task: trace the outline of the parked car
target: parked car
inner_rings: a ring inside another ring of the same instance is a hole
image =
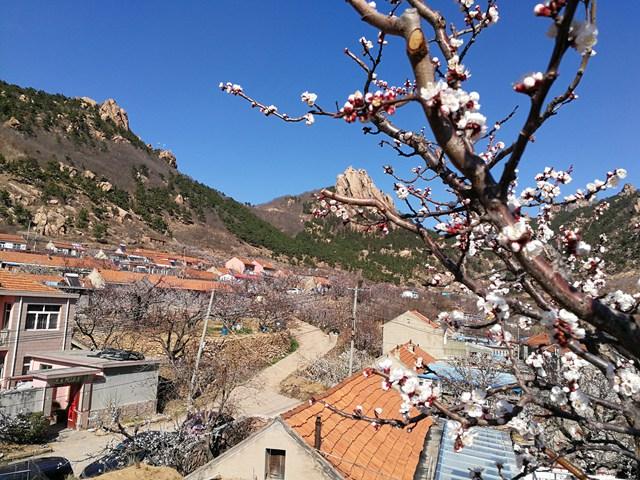
[[[286,290],[286,293],[292,295],[297,295],[302,293],[303,292],[302,289],[298,288],[294,288]]]
[[[419,298],[419,294],[417,292],[409,290],[406,290],[402,292],[401,297],[404,298],[418,299]]]
[[[64,480],[74,474],[69,460],[63,457],[43,457],[41,458],[31,459],[11,463],[4,466],[0,466],[0,479],[5,480]]]

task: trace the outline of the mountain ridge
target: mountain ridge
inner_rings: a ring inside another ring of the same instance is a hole
[[[205,248],[231,255],[239,254],[268,256],[295,265],[336,267],[356,271],[373,280],[421,283],[428,282],[430,257],[427,250],[417,237],[398,228],[384,236],[365,234],[335,218],[314,219],[312,213],[316,190],[280,197],[256,206],[244,204],[180,172],[177,159],[170,151],[154,149],[131,131],[126,111],[111,98],[100,104],[87,97],[72,98],[0,82],[0,225],[10,229],[17,225],[30,226],[46,236],[103,242],[148,243],[152,240],[175,243],[175,248]],[[625,215],[632,215],[637,195],[636,191],[621,203],[613,197],[611,210],[603,215],[609,229]],[[338,178],[337,189],[372,189],[376,186],[361,172],[348,170]],[[613,231],[612,242],[623,249],[630,265],[636,266],[637,248],[629,237]],[[589,218],[590,206],[567,213],[566,221],[579,223],[582,217]],[[592,222],[588,228],[600,229]],[[595,235],[586,231],[585,238]]]

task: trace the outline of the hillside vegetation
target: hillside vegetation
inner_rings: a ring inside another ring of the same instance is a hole
[[[100,104],[89,98],[76,99],[0,82],[0,223],[8,230],[30,227],[49,237],[67,237],[85,241],[141,243],[156,237],[183,245],[222,251],[226,255],[253,247],[294,264],[331,266],[362,272],[365,277],[376,281],[421,282],[427,279],[426,264],[434,262],[418,238],[402,230],[393,230],[385,236],[374,233],[363,233],[345,226],[337,218],[313,219],[311,214],[315,192],[286,196],[257,207],[250,207],[179,172],[176,160],[171,152],[154,149],[130,130],[126,113],[112,99]],[[609,237],[611,247],[607,256],[618,270],[639,264],[638,241],[624,225],[640,208],[636,191],[621,194],[608,200],[612,206],[599,221],[591,221],[592,206],[558,214],[557,221],[578,226],[585,230],[585,239],[592,243],[605,231]],[[479,268],[486,268],[486,262],[478,260]]]

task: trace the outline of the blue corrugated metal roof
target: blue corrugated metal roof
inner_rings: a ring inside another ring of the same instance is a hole
[[[498,472],[496,463],[503,463],[503,478],[513,478],[518,472],[515,455],[509,433],[489,428],[476,427],[472,429],[476,434],[472,445],[465,447],[457,452],[454,449],[454,438],[450,435],[451,428],[448,423],[444,429],[440,447],[434,480],[468,480],[470,476],[470,470],[477,468],[482,468],[482,479],[487,480],[502,480]]]
[[[443,377],[448,379],[457,380],[461,379],[460,374],[453,365],[443,361],[428,364],[429,369],[436,373],[430,373],[421,374],[420,377],[425,379],[436,380]],[[514,383],[516,383],[516,379],[514,375],[502,372],[496,374],[495,383],[489,386],[493,388]],[[472,373],[476,371],[479,378],[481,371],[480,370],[471,368]]]

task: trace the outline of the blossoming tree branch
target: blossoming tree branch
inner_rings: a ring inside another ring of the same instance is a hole
[[[560,464],[580,479],[599,467],[637,472],[640,459],[640,378],[637,365],[640,358],[639,295],[618,291],[606,294],[606,266],[599,256],[607,247],[606,235],[594,246],[583,241],[581,231],[564,226],[552,228],[555,211],[592,203],[600,192],[615,187],[627,172],[614,168],[584,188],[561,197],[561,188],[572,182],[571,173],[548,166],[535,177],[533,186],[518,190],[518,169],[534,136],[545,132],[544,125],[577,97],[576,91],[594,54],[597,37],[595,0],[550,0],[528,8],[548,25],[552,41],[546,70],[527,72],[512,81],[514,91],[528,97],[528,109],[516,139],[499,139],[501,125],[517,120],[516,109],[491,122],[481,112],[480,93],[464,89],[472,72],[463,62],[480,35],[501,19],[497,3],[490,0],[481,5],[472,0],[459,0],[460,18],[446,19],[425,0],[390,0],[382,6],[363,0],[346,0],[356,13],[372,27],[374,40],[360,37],[358,51],[344,50],[364,76],[363,88],[349,95],[341,108],[322,107],[317,94],[306,91],[300,96],[308,111],[296,116],[280,112],[276,106],[255,100],[238,84],[220,83],[222,91],[241,98],[266,115],[290,122],[312,125],[318,116],[365,124],[363,131],[401,157],[419,160],[421,165],[402,175],[388,164],[383,171],[395,179],[394,189],[403,211],[374,198],[356,198],[323,189],[316,216],[337,215],[346,222],[373,222],[383,233],[392,227],[405,229],[420,237],[448,275],[433,275],[434,286],[450,277],[476,298],[484,320],[467,326],[461,311],[442,312],[438,318],[452,330],[464,327],[485,331],[490,338],[508,347],[510,367],[516,382],[497,388],[470,386],[466,392],[454,396],[418,376],[425,368],[419,360],[413,370],[393,369],[387,360],[364,374],[381,376],[381,389],[397,389],[403,400],[401,410],[366,416],[361,409],[343,415],[370,421],[374,429],[386,423],[407,428],[429,416],[440,416],[453,422],[458,449],[473,442],[473,426],[511,428],[530,442],[518,447],[526,473],[543,465]],[[403,42],[413,78],[396,85],[378,76],[387,43],[395,38]],[[535,325],[545,326],[553,345],[532,352],[523,364],[516,356],[519,339],[511,334],[516,326],[525,329]],[[395,111],[414,105],[422,111],[429,132],[394,122]],[[490,259],[494,271],[489,275],[469,269],[470,258],[479,255]],[[574,72],[560,74],[560,66],[568,55],[578,55],[581,61]],[[430,186],[434,181],[443,184],[449,196],[436,199]],[[609,205],[603,202],[597,206],[594,222]],[[438,238],[429,231],[430,225],[440,234]],[[553,86],[561,93],[551,97]]]

